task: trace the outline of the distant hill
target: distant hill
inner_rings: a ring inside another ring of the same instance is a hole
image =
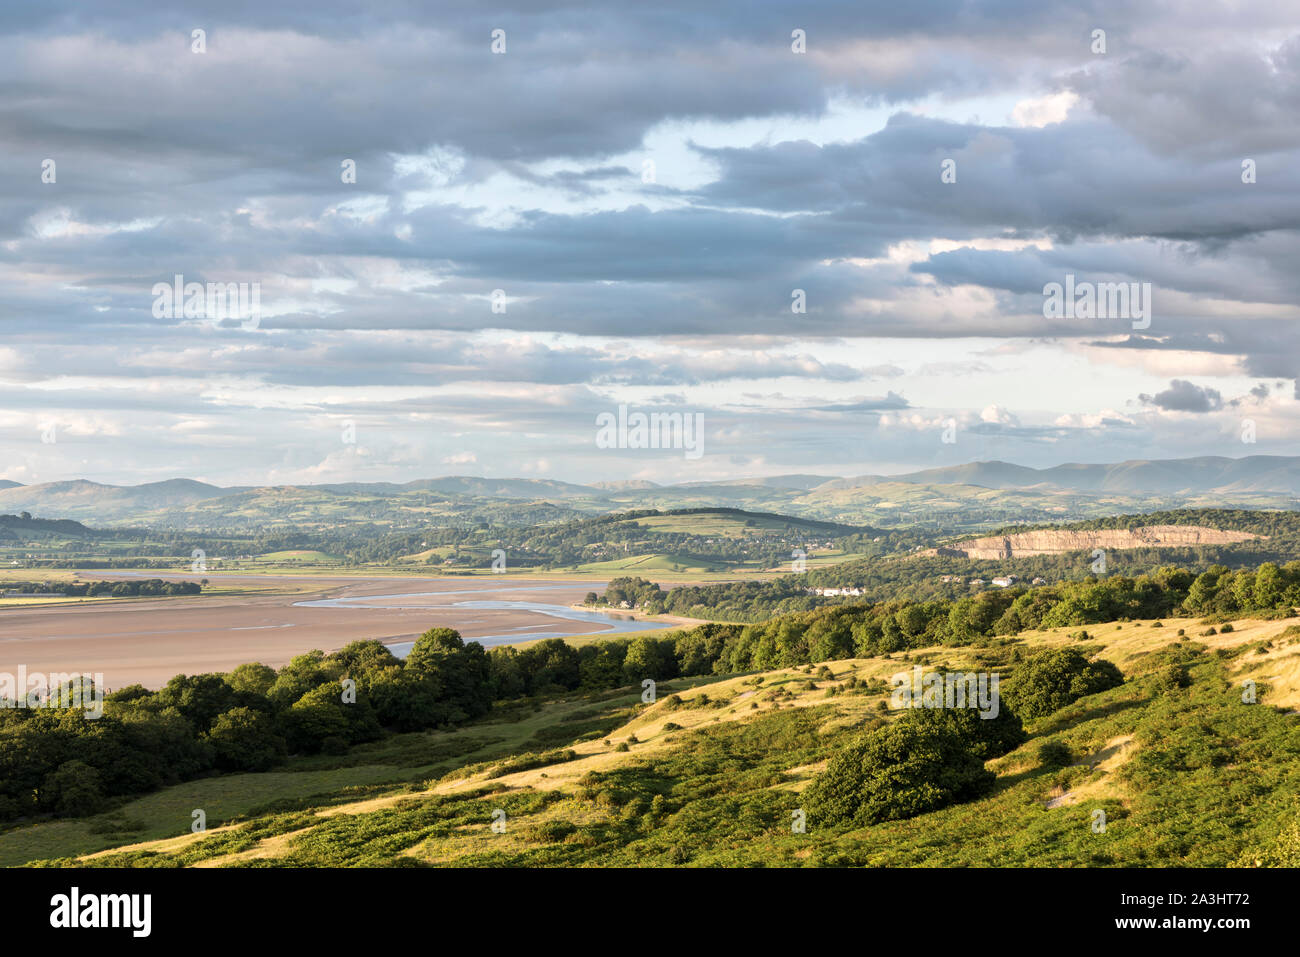
[[[826,488],[860,488],[887,482],[947,485],[970,485],[995,489],[1025,489],[1040,487],[1086,492],[1116,492],[1134,494],[1171,493],[1195,494],[1221,490],[1240,492],[1276,492],[1300,496],[1300,457],[1254,456],[1238,458],[1206,457],[1168,460],[1132,460],[1115,464],[1092,464],[1070,463],[1040,470],[999,461],[970,463],[890,476],[868,476],[830,481]]]
[[[14,485],[0,490],[0,512],[30,512],[44,517],[74,518],[94,524],[110,521],[119,521],[132,515],[228,495],[237,489],[226,489],[187,479],[174,479],[134,486],[117,486],[79,480],[23,486]]]
[[[672,487],[684,489],[696,489],[716,487],[737,487],[756,486],[773,489],[801,490],[808,491],[834,481],[832,477],[820,475],[793,474],[765,477],[732,479],[706,482],[686,483]]]
[[[1300,504],[1300,457],[1251,456],[1132,461],[1110,464],[1069,463],[1041,470],[999,461],[975,462],[902,474],[833,478],[809,473],[663,485],[643,481],[607,482],[585,485],[547,479],[447,476],[401,483],[368,482],[225,488],[183,478],[126,487],[79,480],[26,486],[7,481],[0,483],[0,513],[26,511],[43,518],[68,518],[99,526],[137,525],[201,530],[369,523],[398,529],[451,523],[535,524],[637,509],[737,508],[857,526],[896,526],[938,521],[953,529],[983,529],[1013,522],[1055,522],[1167,509],[1200,507],[1293,508]]]
[[[279,488],[300,488],[347,494],[384,495],[398,495],[410,492],[433,492],[447,495],[483,498],[558,499],[589,497],[593,494],[593,487],[550,480],[470,477],[453,476],[400,483],[338,483],[298,486],[283,486]]]
[[[19,515],[0,514],[0,539],[13,539],[21,536],[36,538],[53,535],[77,538],[91,538],[96,532],[73,520],[57,519],[25,518]]]

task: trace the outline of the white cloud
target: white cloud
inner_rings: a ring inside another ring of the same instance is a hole
[[[1079,95],[1071,91],[1065,91],[1036,98],[1026,99],[1017,103],[1012,112],[1012,120],[1016,126],[1022,127],[1039,128],[1052,124],[1064,122],[1079,99]]]

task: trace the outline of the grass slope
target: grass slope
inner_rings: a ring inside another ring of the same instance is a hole
[[[1208,627],[1169,619],[1161,627],[1135,622],[1033,633],[984,648],[939,647],[890,658],[856,659],[756,675],[672,680],[649,705],[633,690],[511,705],[484,722],[453,731],[395,736],[336,758],[299,759],[286,771],[192,781],[89,820],[38,824],[0,834],[0,861],[113,866],[370,866],[400,864],[448,866],[711,865],[993,866],[1250,865],[1285,862],[1300,815],[1300,633],[1283,622],[1239,621],[1229,634],[1204,635]],[[1070,643],[1117,663],[1128,682],[1028,724],[1029,742],[987,765],[998,774],[996,789],[982,800],[855,831],[807,823],[807,833],[791,832],[802,790],[837,749],[868,727],[893,719],[883,678],[913,666],[1009,672],[1017,654]],[[1046,742],[1063,742],[1075,757],[1067,767],[1044,765],[1037,751]],[[1190,667],[1191,687],[1167,691],[1157,676],[1178,662]],[[188,834],[190,809],[208,810],[209,831]],[[1259,704],[1242,704],[1241,686],[1246,677],[1258,682]],[[490,829],[496,809],[506,812],[504,834]],[[1093,829],[1098,809],[1107,815],[1104,834]]]

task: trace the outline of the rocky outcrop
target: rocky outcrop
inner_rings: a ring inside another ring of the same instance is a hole
[[[1141,547],[1165,547],[1169,548],[1238,543],[1261,537],[1253,533],[1220,530],[1197,526],[1158,525],[1124,529],[1110,529],[1079,531],[1045,529],[1015,533],[1011,535],[970,539],[934,549],[932,554],[977,559],[1001,559],[1096,549],[1121,549]]]

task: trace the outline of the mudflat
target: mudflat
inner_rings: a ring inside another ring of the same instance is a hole
[[[579,635],[610,630],[613,622],[562,620],[527,608],[484,608],[457,606],[458,602],[525,602],[565,606],[578,602],[590,591],[603,589],[604,581],[548,581],[535,579],[359,578],[327,576],[311,580],[319,590],[282,595],[152,599],[0,609],[0,672],[16,674],[20,665],[29,672],[102,674],[105,687],[111,690],[137,683],[157,689],[175,675],[227,671],[243,662],[258,661],[276,668],[309,649],[331,651],[357,639],[377,639],[391,644],[409,642],[431,627],[449,627],[488,646],[552,635]],[[207,574],[212,584],[273,584],[279,576]],[[128,573],[95,572],[96,577],[135,577]],[[291,582],[300,585],[305,579],[295,574]],[[199,576],[168,575],[169,580]]]

